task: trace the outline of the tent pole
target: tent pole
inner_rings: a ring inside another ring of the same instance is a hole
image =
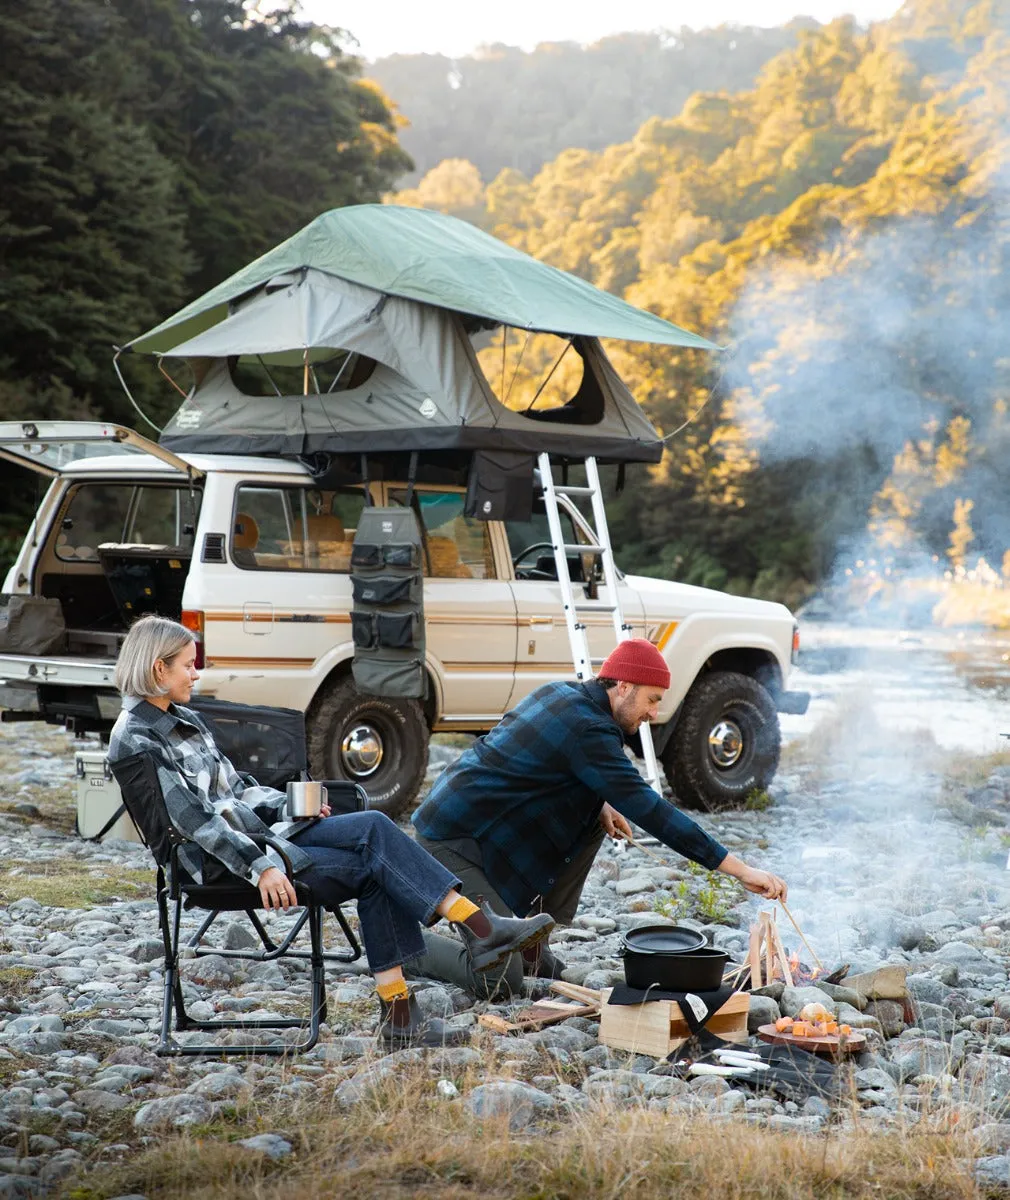
[[[307,346],[304,351],[303,360],[303,395],[309,395],[309,351]]]

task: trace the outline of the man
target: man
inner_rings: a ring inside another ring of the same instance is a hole
[[[624,739],[655,716],[671,675],[660,652],[644,638],[620,643],[603,664],[595,681],[547,683],[533,692],[441,774],[413,817],[418,842],[462,881],[461,890],[466,897],[484,896],[496,912],[506,915],[546,911],[559,923],[572,922],[584,884],[604,836],[631,837],[631,820],[684,857],[737,878],[746,889],[770,900],[787,897],[786,883],[774,874],[748,866],[648,786],[624,752]],[[413,965],[418,972],[453,982],[481,997],[520,992],[523,972],[557,979],[564,965],[544,945],[513,957],[501,973],[479,978],[470,970],[462,947],[453,940],[425,933],[426,954]]]

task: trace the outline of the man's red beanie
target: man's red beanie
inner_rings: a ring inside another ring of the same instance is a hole
[[[665,689],[669,687],[671,679],[670,671],[660,651],[650,642],[643,638],[632,638],[621,642],[603,663],[598,672],[598,677],[611,679],[621,682],[656,686]]]

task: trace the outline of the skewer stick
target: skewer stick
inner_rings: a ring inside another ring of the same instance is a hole
[[[649,848],[636,841],[632,836],[624,835],[626,840],[629,844],[652,858],[663,866],[669,868],[670,864],[663,858]]]
[[[764,940],[765,974],[766,985],[774,981],[774,956],[770,931],[770,916],[763,911],[760,915]]]
[[[824,968],[822,963],[807,941],[802,931],[784,901],[779,900],[780,905],[799,936],[802,943],[813,959],[819,970],[823,972]]]

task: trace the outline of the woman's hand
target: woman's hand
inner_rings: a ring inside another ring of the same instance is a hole
[[[320,809],[320,816],[323,818],[329,817],[331,814],[331,809],[329,805],[323,802]]]
[[[740,883],[749,891],[770,900],[785,900],[787,896],[787,885],[784,880],[770,872],[754,868],[748,868],[747,872],[738,876]]]
[[[271,911],[282,909],[286,911],[289,907],[296,906],[298,902],[294,887],[283,872],[279,868],[271,867],[261,874],[258,885],[262,903],[264,908]]]

